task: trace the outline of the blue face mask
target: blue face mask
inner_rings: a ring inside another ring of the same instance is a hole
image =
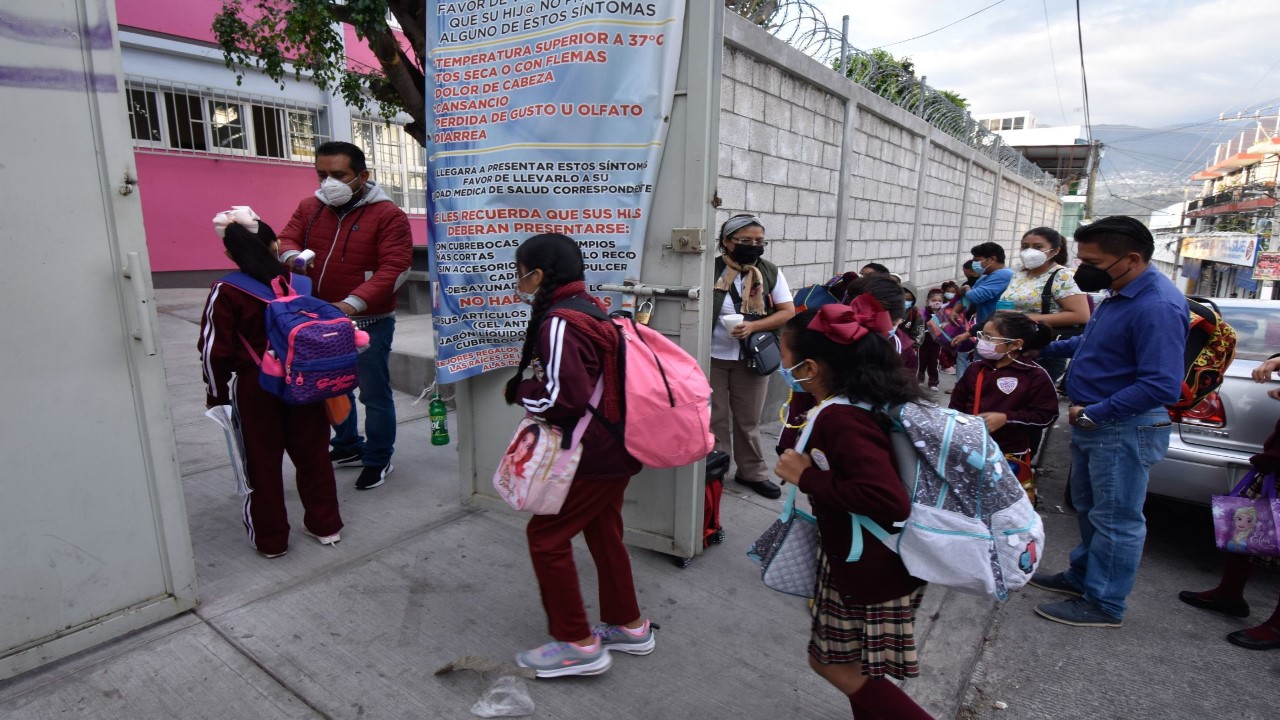
[[[805,363],[805,361],[800,362],[790,368],[780,368],[778,372],[781,377],[787,384],[790,389],[794,392],[799,392],[803,393],[807,391],[801,383],[806,382],[812,378],[799,379],[795,378],[792,372],[795,368]]]
[[[971,262],[971,269],[976,273],[980,275],[984,273],[983,265],[981,261],[976,260]]]
[[[906,300],[905,303],[905,309],[910,310],[914,305],[914,301],[912,300]]]

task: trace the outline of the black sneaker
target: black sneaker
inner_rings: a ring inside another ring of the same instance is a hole
[[[365,466],[355,484],[355,488],[359,490],[366,490],[378,487],[384,483],[386,477],[393,471],[393,466],[389,464],[384,466]]]
[[[344,467],[357,466],[361,464],[362,454],[361,450],[343,450],[333,449],[329,454],[331,460],[336,467]]]

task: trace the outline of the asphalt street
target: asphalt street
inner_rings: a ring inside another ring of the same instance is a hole
[[[1280,593],[1280,572],[1257,569],[1245,592],[1253,614],[1243,621],[1189,607],[1176,598],[1181,589],[1203,590],[1216,586],[1220,570],[1208,507],[1151,497],[1147,503],[1148,533],[1144,556],[1122,629],[1073,628],[1048,621],[1033,614],[1035,605],[1060,599],[1059,595],[1029,587],[1013,594],[1007,602],[999,606],[958,717],[967,720],[1124,720],[1273,719],[1278,716],[1276,687],[1280,687],[1280,651],[1260,652],[1241,649],[1225,642],[1227,633],[1257,624],[1270,615]],[[1077,516],[1066,507],[1062,497],[1069,468],[1070,428],[1062,421],[1051,437],[1039,483],[1046,528],[1046,553],[1041,568],[1056,572],[1064,568],[1069,550],[1078,541]]]

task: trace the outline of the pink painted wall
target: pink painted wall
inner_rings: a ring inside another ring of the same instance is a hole
[[[313,169],[305,165],[283,165],[191,156],[135,152],[147,244],[152,270],[158,272],[225,269],[231,266],[212,228],[211,221],[214,214],[233,205],[250,205],[260,217],[278,231],[282,230],[300,201],[315,191],[316,181]],[[422,215],[410,218],[415,245],[426,245],[426,223]]]
[[[210,42],[215,41],[211,28],[214,18],[223,5],[223,0],[115,0],[118,24],[123,27],[136,28],[178,37]]]
[[[357,37],[354,29],[350,26],[344,24],[344,47],[346,48],[349,68],[363,70],[368,68],[379,69],[380,65],[375,55],[369,47],[367,42]],[[392,30],[402,47],[412,56],[411,46],[401,31]]]

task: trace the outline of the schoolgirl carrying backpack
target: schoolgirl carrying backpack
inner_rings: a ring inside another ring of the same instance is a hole
[[[269,348],[260,357],[242,335],[240,340],[259,369],[259,382],[262,388],[287,403],[297,405],[314,403],[347,394],[357,386],[358,347],[368,346],[368,335],[355,327],[354,323],[335,306],[310,295],[310,279],[294,274],[288,282],[279,276],[268,286],[243,272],[231,272],[217,282],[237,289],[266,303],[264,315]]]

